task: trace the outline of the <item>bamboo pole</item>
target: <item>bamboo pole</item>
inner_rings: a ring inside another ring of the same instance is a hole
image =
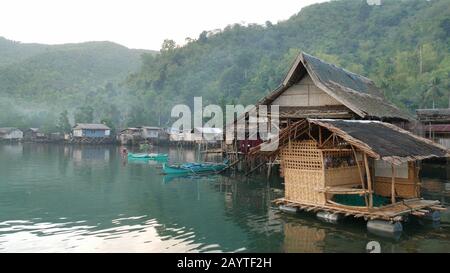
[[[321,147],[323,147],[332,137],[333,139],[334,133],[333,133],[323,142],[322,143],[320,146]]]
[[[249,175],[256,170],[265,164],[264,160],[263,162],[262,162],[254,168],[246,173],[245,176],[248,176]]]
[[[322,144],[322,128],[323,127],[319,126],[319,146],[323,145]]]
[[[372,180],[370,170],[368,163],[367,155],[368,154],[364,153],[364,160],[366,171],[367,180],[368,184],[369,196],[369,208],[373,208],[373,199],[372,184]]]
[[[393,205],[396,201],[395,194],[395,168],[393,164],[391,164],[392,176],[391,193],[391,202]]]
[[[354,148],[352,144],[351,147],[354,155],[354,159],[358,168],[358,170],[361,182],[362,188],[364,190],[366,190],[363,174],[361,168],[361,167],[357,158],[356,150]],[[369,202],[368,201],[367,194],[364,194],[365,202],[366,206],[370,207],[369,206]]]

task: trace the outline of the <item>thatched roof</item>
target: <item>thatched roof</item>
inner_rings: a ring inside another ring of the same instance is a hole
[[[302,52],[298,56],[281,85],[275,90],[261,100],[258,104],[270,104],[279,96],[292,85],[296,83],[308,73],[311,77],[315,85],[332,97],[350,109],[356,114],[362,118],[391,119],[413,120],[411,116],[398,108],[384,98],[382,91],[376,87],[373,81],[363,76],[348,71],[335,65],[326,62],[318,58]]]
[[[110,128],[104,124],[97,124],[81,123],[77,123],[76,126],[73,127],[73,129],[79,129],[96,130],[110,130]]]
[[[323,127],[334,133],[355,147],[363,151],[373,158],[384,160],[398,165],[402,162],[420,160],[433,157],[445,157],[450,156],[449,152],[446,148],[427,139],[415,135],[392,124],[376,121],[339,120],[325,119],[308,119],[309,123]]]
[[[415,135],[394,125],[385,122],[364,120],[312,119],[303,119],[293,123],[279,132],[278,138],[273,139],[258,146],[250,149],[249,156],[264,156],[269,157],[277,155],[283,147],[287,145],[291,139],[298,139],[303,135],[310,134],[312,125],[319,126],[326,129],[357,149],[376,159],[387,161],[396,165],[403,162],[419,160],[435,157],[450,157],[450,151],[445,147],[424,138]]]

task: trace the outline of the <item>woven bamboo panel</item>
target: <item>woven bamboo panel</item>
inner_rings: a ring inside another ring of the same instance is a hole
[[[325,204],[325,197],[323,193],[319,193],[318,190],[324,187],[323,182],[323,175],[322,171],[299,170],[291,169],[285,169],[285,191],[286,199],[294,201],[310,203],[315,204]]]
[[[353,152],[351,151],[323,151],[323,155],[325,156],[342,157],[349,156],[353,157]]]
[[[413,182],[403,178],[396,178],[395,185],[395,191],[397,197],[406,198],[412,198],[419,197],[418,190],[419,186],[414,184]],[[382,177],[376,177],[374,187],[375,193],[384,196],[389,197],[391,196],[392,178]]]
[[[294,169],[317,170],[322,170],[322,156],[321,152],[317,148],[317,143],[311,140],[307,140],[303,141],[294,141],[287,145],[282,151],[281,155],[285,169]]]
[[[325,186],[333,186],[354,185],[361,185],[361,180],[358,168],[357,166],[347,166],[349,167],[344,167],[328,169],[325,170]],[[366,174],[361,166],[363,176]]]
[[[287,199],[300,202],[306,202],[316,204],[325,204],[325,197],[323,193],[319,193],[318,190],[324,187],[324,182],[322,158],[322,153],[317,148],[317,143],[310,140],[304,141],[293,141],[283,149],[281,156],[283,167],[283,172],[285,180],[285,195]]]
[[[322,252],[322,248],[321,245],[325,239],[326,233],[324,229],[319,229],[292,223],[285,223],[284,228],[284,252],[309,253],[315,253]]]

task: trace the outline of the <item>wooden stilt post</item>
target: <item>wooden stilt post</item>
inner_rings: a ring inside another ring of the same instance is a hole
[[[269,179],[271,175],[272,164],[272,160],[269,158],[268,166],[267,175],[267,179]]]
[[[391,193],[391,202],[393,205],[396,201],[395,194],[395,178],[396,174],[395,172],[395,168],[393,164],[391,164],[392,176]]]
[[[367,154],[364,153],[364,162],[366,171],[367,181],[369,193],[369,208],[373,208],[373,197],[372,184],[372,180],[370,170],[368,163]]]
[[[322,144],[322,127],[320,126],[318,127],[319,131],[319,146],[323,145]]]

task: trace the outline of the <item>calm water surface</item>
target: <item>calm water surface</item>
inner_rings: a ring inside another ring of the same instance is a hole
[[[277,178],[256,177],[249,179],[233,176],[213,176],[198,178],[173,178],[160,175],[161,164],[150,161],[123,161],[117,147],[88,147],[33,144],[13,145],[2,144],[0,148],[0,252],[364,252],[367,242],[374,240],[380,241],[383,252],[450,252],[450,213],[445,212],[439,225],[412,222],[404,226],[405,231],[399,239],[382,238],[367,232],[363,221],[348,220],[338,225],[321,222],[311,215],[287,216],[272,209],[270,201],[283,195],[283,186]],[[427,179],[424,183],[426,195],[450,204],[450,184],[445,181]],[[193,150],[160,149],[169,153],[171,161],[194,161],[198,158]]]

